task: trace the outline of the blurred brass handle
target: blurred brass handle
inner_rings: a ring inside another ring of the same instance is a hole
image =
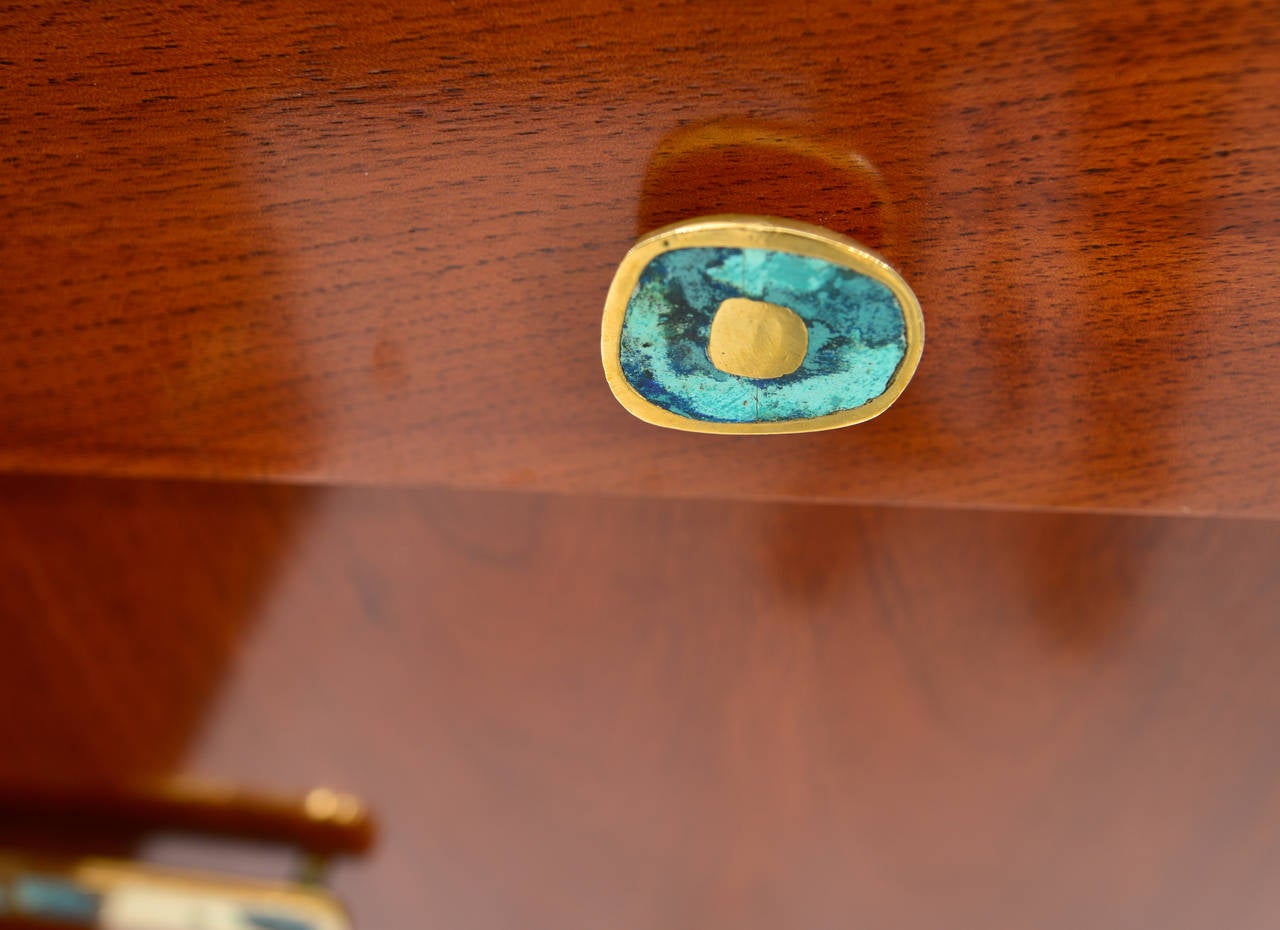
[[[292,845],[319,856],[366,853],[375,839],[375,823],[365,804],[353,796],[321,787],[294,797],[254,791],[223,783],[183,778],[135,784],[88,785],[71,783],[0,784],[0,834],[45,830],[110,831],[138,835],[158,831],[195,833]]]
[[[374,841],[374,823],[365,805],[352,796],[321,788],[291,797],[248,790],[228,784],[187,778],[134,784],[0,783],[0,838],[18,848],[0,852],[0,929],[65,928],[112,930],[194,930],[211,927],[240,928],[283,927],[292,930],[349,930],[350,924],[339,902],[320,886],[321,871],[328,856],[366,852]],[[115,846],[126,850],[146,834],[181,832],[285,844],[307,851],[301,883],[275,883],[168,870],[142,863],[82,856],[65,858],[68,848]],[[49,858],[46,846],[60,854]]]

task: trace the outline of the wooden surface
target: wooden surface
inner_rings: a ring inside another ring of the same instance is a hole
[[[927,3],[828,8],[757,2],[706,6],[563,2],[355,5],[301,0],[195,8],[121,0],[105,4],[38,2],[11,7],[0,26],[0,123],[8,140],[0,183],[0,468],[708,495],[1280,515],[1280,285],[1274,260],[1280,206],[1280,7],[1269,3],[1026,3],[986,0],[949,13]],[[903,400],[880,421],[830,435],[736,439],[662,433],[633,420],[612,401],[599,367],[597,325],[612,270],[631,241],[661,222],[730,209],[818,222],[880,246],[918,292],[928,321],[924,362]]]
[[[381,841],[367,860],[339,868],[335,881],[364,927],[565,928],[979,927],[1270,928],[1280,904],[1280,755],[1276,748],[1280,527],[1271,523],[578,498],[526,495],[9,479],[0,483],[0,611],[7,639],[0,655],[0,777],[119,777],[187,772],[285,792],[327,783],[366,796],[381,817]]]

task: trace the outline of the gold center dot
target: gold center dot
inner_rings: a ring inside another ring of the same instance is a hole
[[[707,352],[709,358],[717,369],[737,376],[758,379],[773,379],[792,373],[801,365],[807,352],[808,338],[807,328],[802,318],[790,309],[775,304],[743,298],[730,298],[721,303],[712,321]]]

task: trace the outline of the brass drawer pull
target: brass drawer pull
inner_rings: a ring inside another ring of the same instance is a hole
[[[808,224],[751,216],[711,216],[669,226],[642,238],[624,257],[608,294],[602,326],[602,358],[608,383],[619,402],[636,417],[658,426],[707,433],[792,433],[838,428],[876,417],[899,397],[915,371],[923,350],[924,326],[919,302],[900,275],[874,252],[842,235]]]

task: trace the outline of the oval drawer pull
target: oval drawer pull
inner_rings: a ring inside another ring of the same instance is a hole
[[[923,350],[924,327],[918,300],[899,274],[874,252],[844,236],[809,224],[752,216],[712,216],[668,226],[641,239],[622,260],[607,297],[602,326],[602,359],[609,386],[624,408],[646,422],[670,428],[709,433],[790,433],[838,428],[876,417],[898,398],[915,371]]]

